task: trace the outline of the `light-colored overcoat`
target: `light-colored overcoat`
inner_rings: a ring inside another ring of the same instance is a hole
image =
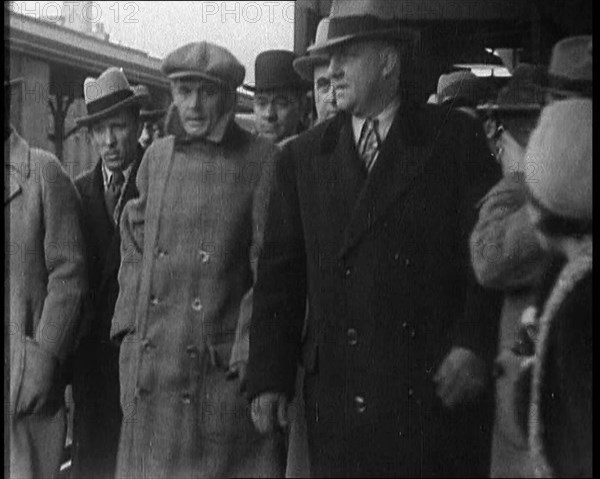
[[[82,301],[87,288],[79,197],[71,180],[54,155],[31,147],[13,130],[5,145],[5,331],[9,338],[10,394],[8,405],[10,417],[10,478],[52,478],[58,473],[66,432],[64,401],[64,383],[61,378],[61,368],[73,347],[74,337],[80,316]],[[53,377],[51,400],[43,411],[33,414],[25,414],[33,391],[42,381],[46,382]]]
[[[265,476],[283,476],[283,451],[282,439],[259,437],[251,422],[248,403],[240,390],[240,383],[228,373],[230,358],[246,356],[239,349],[247,350],[247,333],[236,335],[242,303],[252,285],[251,252],[254,239],[253,210],[257,205],[256,195],[263,170],[273,161],[278,148],[266,140],[257,139],[231,122],[221,143],[190,141],[171,135],[154,142],[146,152],[137,175],[137,185],[140,196],[125,206],[121,222],[121,266],[119,272],[120,289],[110,336],[121,342],[120,363],[121,404],[124,416],[117,465],[117,478],[161,478]]]

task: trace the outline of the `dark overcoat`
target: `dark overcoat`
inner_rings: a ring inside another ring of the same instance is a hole
[[[255,138],[232,122],[221,143],[191,141],[171,135],[153,142],[144,155],[136,180],[140,195],[125,206],[121,222],[121,264],[118,275],[120,288],[111,330],[112,339],[121,342],[119,365],[123,418],[117,465],[117,479],[283,476],[283,442],[279,439],[260,436],[252,424],[247,403],[237,380],[228,375],[228,364],[238,345],[236,334],[241,313],[241,303],[252,285],[251,250],[253,239],[253,208],[263,166],[271,162],[278,150],[271,142]]]
[[[341,114],[303,134],[285,146],[275,171],[258,271],[250,330],[250,354],[247,386],[250,399],[265,391],[281,391],[292,397],[298,360],[302,352],[306,369],[305,400],[312,474],[316,476],[421,476],[486,475],[489,455],[490,405],[461,406],[451,414],[436,397],[433,375],[453,346],[463,346],[490,360],[494,351],[500,298],[477,285],[470,266],[468,239],[476,218],[476,203],[500,177],[500,171],[488,153],[481,128],[461,113],[444,113],[437,106],[402,106],[399,110],[368,178],[356,153],[349,114]],[[299,346],[307,296],[310,303],[305,349]]]
[[[90,287],[86,311],[88,328],[81,337],[79,346],[73,358],[73,373],[72,386],[75,405],[73,443],[73,477],[114,478],[122,415],[119,401],[118,346],[109,340],[110,327],[119,289],[117,277],[120,264],[120,233],[114,218],[109,215],[105,205],[102,166],[102,159],[93,168],[81,175],[74,181],[82,200],[85,241],[87,245],[88,278]],[[114,215],[119,218],[122,205],[138,195],[135,179],[143,151],[139,147]]]

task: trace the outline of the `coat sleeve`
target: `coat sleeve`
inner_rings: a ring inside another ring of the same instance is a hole
[[[254,285],[257,279],[258,271],[258,258],[264,242],[264,232],[269,198],[273,180],[275,160],[278,150],[274,148],[268,158],[261,166],[261,173],[259,181],[253,195],[252,220],[252,242],[250,247],[249,256],[253,279],[253,284],[242,299],[240,306],[240,313],[230,360],[230,367],[239,362],[247,362],[249,355],[249,338],[254,292]]]
[[[294,394],[294,387],[300,351],[301,335],[305,311],[306,295],[306,258],[297,184],[297,168],[291,148],[296,142],[292,142],[284,147],[280,157],[275,159],[274,177],[267,211],[263,242],[258,261],[257,278],[254,288],[253,308],[249,336],[250,351],[247,375],[247,395],[250,400],[266,391],[285,393],[291,399]]]
[[[459,252],[464,270],[465,291],[463,312],[456,321],[454,331],[454,346],[469,349],[491,364],[495,355],[502,298],[499,292],[483,288],[477,281],[471,264],[469,239],[477,218],[477,205],[484,196],[502,177],[500,167],[491,155],[484,138],[483,127],[466,117],[461,121],[457,119],[456,123],[459,127],[458,150],[456,154],[457,167],[461,174],[459,193],[460,197],[460,237],[462,247]]]
[[[73,183],[56,158],[38,150],[32,150],[32,155],[37,154],[44,165],[43,172],[40,176],[44,227],[44,247],[45,263],[48,274],[46,295],[40,320],[35,335],[35,340],[41,347],[55,356],[62,364],[71,352],[82,315],[82,307],[88,286],[85,259],[85,248],[82,230],[82,217],[80,199]]]
[[[479,219],[471,235],[471,260],[477,279],[482,286],[506,291],[513,291],[536,286],[548,264],[547,258],[535,233],[527,213],[524,178],[518,177],[505,177],[487,194],[483,201],[479,214]]]
[[[136,310],[142,266],[146,207],[149,188],[149,165],[153,150],[149,149],[145,154],[139,167],[136,178],[136,185],[140,195],[125,204],[120,220],[121,252],[121,262],[118,275],[119,291],[112,320],[110,336],[113,341],[120,343],[124,336],[135,330]]]

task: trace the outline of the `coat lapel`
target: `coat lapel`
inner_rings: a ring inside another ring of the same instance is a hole
[[[30,168],[30,150],[28,144],[17,134],[15,130],[11,128],[11,133],[7,144],[5,140],[4,171],[5,176],[4,201],[6,205],[22,191],[23,185],[23,179],[29,176]]]
[[[357,200],[349,223],[345,232],[339,256],[344,256],[373,226],[380,219],[384,216],[389,206],[412,185],[416,177],[423,171],[425,163],[430,156],[432,145],[422,142],[422,133],[414,110],[407,107],[401,107],[398,111],[374,166]]]

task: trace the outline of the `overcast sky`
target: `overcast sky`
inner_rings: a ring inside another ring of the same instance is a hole
[[[261,51],[272,49],[293,49],[294,10],[292,1],[187,1],[164,2],[144,1],[101,1],[92,3],[85,11],[90,21],[103,23],[111,41],[146,51],[152,55],[162,58],[172,50],[188,42],[206,40],[225,46],[247,67],[246,82],[252,82],[254,78],[254,60]],[[38,1],[14,1],[12,6],[16,11],[38,17],[51,17],[59,13],[68,18],[73,4],[85,2],[60,2]]]

